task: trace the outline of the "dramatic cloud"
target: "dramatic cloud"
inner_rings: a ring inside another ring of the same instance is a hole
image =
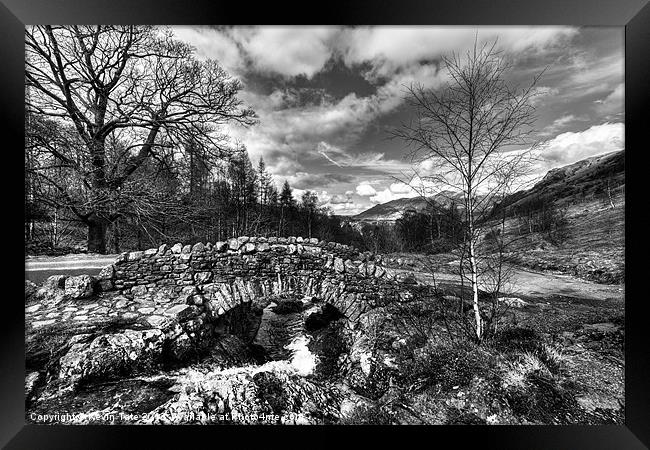
[[[545,71],[535,90],[538,138],[547,142],[539,171],[622,146],[624,82],[623,77],[623,33],[605,28],[543,27],[288,27],[284,26],[244,27],[173,27],[177,37],[193,45],[199,58],[214,59],[244,84],[239,98],[258,113],[259,124],[251,127],[227,126],[223,130],[235,142],[244,144],[254,165],[261,156],[279,187],[284,180],[290,181],[297,199],[306,189],[316,192],[321,203],[339,214],[354,214],[379,202],[418,195],[408,186],[395,180],[407,180],[415,168],[422,177],[433,174],[438,166],[431,160],[414,163],[404,158],[408,151],[402,141],[390,139],[390,131],[414,118],[405,101],[409,85],[420,84],[429,89],[437,89],[449,80],[441,63],[442,55],[465,53],[476,41],[480,44],[498,39],[497,46],[514,64],[508,80],[519,85],[529,83],[535,75]]]
[[[624,148],[624,127],[623,123],[604,123],[606,124],[592,126],[583,131],[577,132],[568,132],[560,134],[546,143],[540,153],[546,162],[546,167],[557,167],[575,162],[585,158],[619,150]]]

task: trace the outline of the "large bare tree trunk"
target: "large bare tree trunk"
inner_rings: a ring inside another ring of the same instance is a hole
[[[90,253],[95,253],[106,254],[106,239],[107,225],[104,221],[98,220],[100,221],[95,220],[88,222],[88,233],[87,237],[88,251]]]

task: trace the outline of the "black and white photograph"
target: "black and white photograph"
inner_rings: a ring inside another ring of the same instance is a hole
[[[625,26],[586,26],[26,25],[24,31],[25,424],[57,425],[625,425]]]

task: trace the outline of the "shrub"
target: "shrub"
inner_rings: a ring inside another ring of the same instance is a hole
[[[542,347],[542,336],[536,331],[532,329],[520,327],[503,328],[493,339],[492,344],[497,350],[505,352],[512,351],[536,353]]]
[[[449,390],[456,386],[467,386],[475,376],[487,376],[495,363],[493,356],[477,346],[468,343],[463,345],[453,347],[446,345],[427,346],[415,352],[412,360],[404,362],[403,367],[400,372],[405,382],[412,385],[417,385],[422,388],[438,385],[445,391]]]
[[[539,370],[526,374],[526,388],[512,389],[507,392],[508,402],[514,414],[528,421],[545,424],[563,424],[569,422],[568,418],[577,410],[578,406],[572,392],[566,389],[547,373]]]

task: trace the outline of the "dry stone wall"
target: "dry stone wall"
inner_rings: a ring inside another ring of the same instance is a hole
[[[336,243],[298,237],[282,238],[240,237],[224,242],[189,245],[165,245],[144,251],[130,252],[120,255],[115,263],[103,269],[99,276],[101,289],[108,291],[116,290],[126,297],[145,305],[170,307],[180,320],[184,314],[195,316],[199,314],[208,318],[217,318],[242,303],[263,301],[273,295],[289,293],[316,297],[333,305],[353,323],[366,311],[397,297],[410,297],[412,285],[404,281],[404,275],[382,266],[380,257],[369,253],[361,253],[352,247]]]

